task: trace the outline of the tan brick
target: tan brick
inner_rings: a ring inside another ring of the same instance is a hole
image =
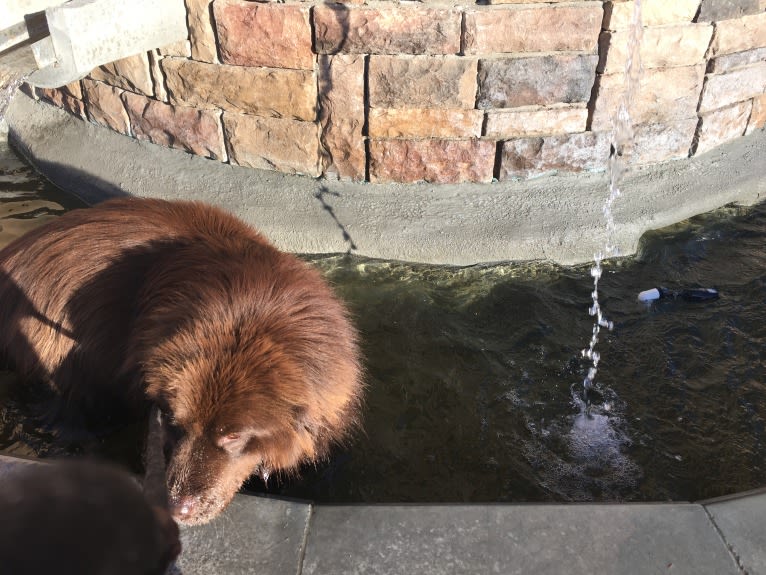
[[[671,24],[691,23],[700,5],[700,0],[643,0],[641,4],[641,20],[644,27]],[[627,2],[606,2],[604,6],[606,29],[615,30],[630,27],[633,16],[635,2],[631,0]]]
[[[330,157],[329,172],[337,174],[341,179],[363,180],[366,176],[366,158],[363,131],[365,120],[365,100],[364,87],[365,57],[361,55],[351,55],[319,56],[319,75],[320,120],[322,127],[322,145]]]
[[[571,3],[573,0],[487,0],[487,3],[492,5],[499,4],[527,4],[544,3],[548,4],[567,3]]]
[[[688,157],[699,119],[695,117],[687,119],[677,120],[667,124],[646,124],[634,126],[634,150],[630,162],[637,165],[658,163],[663,161],[680,159]]]
[[[154,91],[147,52],[142,53],[115,61],[97,68],[91,72],[90,77],[119,88],[148,96],[154,96]]]
[[[559,172],[604,171],[607,165],[610,147],[609,133],[582,132],[582,133],[556,136],[513,139],[503,143],[501,155],[500,180],[534,177],[545,174]]]
[[[640,56],[641,64],[644,69],[696,65],[705,61],[705,54],[708,48],[713,31],[713,26],[706,24],[687,24],[683,25],[648,28],[644,29],[641,43]],[[600,40],[600,48],[601,61],[599,65],[599,72],[610,74],[624,71],[627,58],[629,30],[602,33]]]
[[[674,120],[685,119],[695,117],[704,75],[704,65],[699,66],[652,69],[647,70],[642,74],[637,98],[629,112],[634,124],[658,124],[669,123]],[[618,109],[624,91],[625,79],[623,74],[612,74],[601,77],[591,127],[593,131],[611,130],[614,116]]]
[[[594,81],[598,55],[566,54],[528,57],[489,59],[481,59],[479,65],[479,91],[477,107],[484,109],[489,108],[509,108],[533,105],[547,105],[561,103],[588,102]]]
[[[222,62],[235,65],[301,69],[314,69],[314,56],[312,52],[312,37],[309,16],[310,7],[296,4],[261,3],[239,0],[217,0],[213,4],[216,28]]]
[[[420,181],[439,183],[480,182],[490,182],[492,178],[496,146],[494,141],[484,140],[439,140],[435,139],[421,140],[394,139],[396,140],[371,140],[370,145],[370,181],[375,182],[402,182],[409,183]]]
[[[746,132],[746,134],[750,134],[758,130],[764,129],[766,126],[766,94],[763,95],[755,98],[754,97],[752,109]]]
[[[317,123],[278,118],[265,118],[228,113],[223,116],[224,128],[229,147],[232,163],[249,167],[273,170],[289,173],[298,173],[316,177],[321,173],[320,162],[319,127]]]
[[[699,112],[703,114],[709,111],[735,103],[743,101],[766,92],[766,60],[746,67],[740,68],[725,74],[711,75],[706,76],[699,107]]]
[[[315,34],[315,50],[321,54],[352,53],[387,54],[457,54],[460,50],[461,15],[458,9],[444,7],[432,8],[415,5],[410,6],[390,5],[381,8],[348,6],[339,4],[317,4],[313,10]]]
[[[316,120],[317,94],[314,72],[296,70],[286,70],[209,64],[174,58],[164,58],[160,64],[164,73],[171,103],[204,108],[218,108],[228,111],[247,113],[263,116],[292,118],[309,121]]]
[[[699,155],[731,140],[738,138],[744,134],[752,108],[752,99],[729,107],[720,109],[702,116],[696,137],[695,155]]]
[[[596,52],[603,14],[601,2],[582,2],[565,6],[501,7],[483,7],[467,10],[465,14],[465,54],[473,54],[564,51],[581,51]]]
[[[708,73],[724,73],[735,69],[762,61],[766,61],[766,47],[765,47],[719,56],[709,61],[707,69]]]
[[[473,138],[480,136],[484,113],[479,110],[453,109],[398,109],[372,108],[369,113],[369,135],[373,138]]]
[[[182,150],[196,155],[226,161],[226,156],[219,111],[201,110],[171,105],[125,91],[122,98],[129,116],[133,132],[136,137],[163,146]]]
[[[169,56],[190,58],[192,55],[190,40],[183,40],[157,49],[156,52],[159,56]]]
[[[94,80],[86,78],[82,82],[88,117],[91,121],[108,127],[115,131],[125,134],[131,134],[129,118],[121,98],[122,90]]]
[[[701,22],[706,21],[719,21],[728,19],[739,18],[746,15],[755,14],[761,11],[759,4],[759,0],[702,0],[697,20]]]
[[[211,6],[212,0],[185,0],[187,9],[187,19],[189,30],[189,34],[191,53],[191,57],[195,60],[202,62],[215,63],[219,63],[216,41],[211,14]]]
[[[369,63],[369,99],[371,107],[402,108],[474,108],[476,96],[476,79],[477,61],[473,59],[447,56],[439,57],[417,56],[371,56]]]
[[[559,106],[550,108],[498,110],[488,111],[485,132],[485,136],[503,139],[537,135],[549,135],[581,132],[585,131],[588,112],[584,104],[571,106]]]
[[[735,20],[727,20],[716,23],[715,30],[708,55],[709,57],[743,51],[766,46],[766,12],[755,15],[746,16]]]
[[[69,90],[65,89],[54,89],[36,88],[35,93],[38,98],[48,102],[60,108],[77,117],[82,118],[86,117],[84,102],[81,100],[72,96]]]

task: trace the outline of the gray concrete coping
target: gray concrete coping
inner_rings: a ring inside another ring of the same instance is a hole
[[[376,258],[459,265],[518,260],[549,260],[568,265],[590,261],[595,253],[603,250],[607,238],[602,208],[609,194],[606,174],[551,175],[531,180],[459,185],[411,184],[371,184],[321,180],[229,165],[139,141],[73,117],[58,108],[36,102],[18,92],[7,113],[11,142],[37,170],[63,189],[91,203],[120,194],[202,200],[225,207],[264,232],[281,249],[304,254],[350,252]],[[623,255],[633,254],[644,231],[663,227],[732,202],[752,204],[766,197],[766,133],[760,131],[697,157],[630,171],[622,186],[622,196],[614,203],[615,241]]]
[[[206,525],[181,529],[183,552],[172,572],[176,574],[235,575],[255,572],[261,575],[428,574],[597,574],[757,575],[766,573],[766,548],[764,544],[763,519],[766,515],[766,490],[697,503],[567,504],[314,505],[308,502],[239,494],[221,516]],[[30,462],[0,455],[0,489],[4,474]]]

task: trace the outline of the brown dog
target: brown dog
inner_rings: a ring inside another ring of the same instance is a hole
[[[196,203],[129,198],[109,201],[92,208],[72,211],[16,240],[0,252],[0,351],[23,376],[46,381],[69,403],[91,414],[106,415],[119,408],[146,409],[147,398],[164,412],[170,502],[176,519],[187,524],[205,523],[223,509],[250,474],[293,469],[302,462],[321,457],[330,443],[343,438],[356,421],[362,384],[357,336],[345,309],[315,270],[291,255],[280,252],[246,224],[219,209]]]

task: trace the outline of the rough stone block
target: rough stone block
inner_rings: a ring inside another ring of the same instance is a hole
[[[371,56],[369,63],[369,101],[371,107],[398,108],[474,108],[476,97],[476,79],[477,63],[476,59],[445,56],[441,57],[413,56]]]
[[[550,4],[567,3],[571,3],[571,0],[486,0],[486,3],[491,5],[500,4],[528,4],[543,3]]]
[[[737,18],[747,15],[757,14],[761,9],[759,5],[759,0],[702,0],[699,12],[696,21],[705,22],[718,21]]]
[[[750,134],[757,130],[764,129],[766,126],[766,94],[763,95],[755,98],[754,97],[752,109],[748,125],[746,130],[746,134]]]
[[[317,177],[321,172],[321,163],[319,132],[319,127],[317,123],[278,118],[264,118],[230,113],[226,112],[223,116],[224,128],[232,163],[249,167],[274,170],[289,173],[297,173]]]
[[[159,56],[169,56],[190,58],[192,55],[190,40],[183,40],[157,49],[156,52]]]
[[[564,6],[498,7],[483,7],[467,10],[465,14],[464,49],[466,54],[510,53],[527,52],[574,51],[595,52],[603,15],[602,2],[582,2]]]
[[[187,19],[189,30],[189,36],[191,47],[191,57],[195,60],[210,63],[219,63],[215,34],[212,19],[212,10],[211,6],[212,0],[185,0],[187,11]]]
[[[699,124],[694,151],[696,155],[706,152],[722,144],[744,135],[752,109],[752,99],[729,107],[723,108],[702,116]]]
[[[675,121],[668,124],[646,124],[634,126],[634,147],[631,163],[638,165],[659,163],[664,161],[680,159],[688,157],[698,122],[698,117]]]
[[[700,4],[700,0],[643,0],[641,4],[641,19],[644,27],[671,24],[689,23],[693,21]],[[605,13],[604,28],[611,30],[616,30],[630,27],[633,16],[635,2],[631,0],[626,2],[606,2],[604,6]]]
[[[542,109],[504,110],[493,110],[487,112],[485,136],[503,139],[539,135],[552,135],[566,133],[575,133],[585,131],[588,112],[585,104],[570,106],[560,106]]]
[[[72,96],[70,91],[66,89],[54,89],[36,88],[35,91],[37,98],[48,102],[64,110],[77,117],[82,118],[86,117],[84,102],[81,100]]]
[[[647,69],[641,76],[638,96],[629,112],[634,124],[658,124],[669,123],[675,120],[695,117],[704,75],[704,65],[695,66],[655,69]],[[625,86],[624,73],[600,76],[597,96],[594,108],[591,129],[595,131],[612,130],[613,118],[619,107]]]
[[[766,93],[766,61],[762,61],[755,64],[734,70],[725,74],[708,75],[705,80],[698,112],[703,114],[712,110],[749,99],[760,94]]]
[[[88,117],[91,121],[108,127],[115,131],[125,134],[131,134],[130,122],[121,97],[124,90],[87,78],[82,81],[84,96]]]
[[[555,172],[605,171],[608,162],[610,147],[610,138],[608,133],[583,132],[583,133],[556,136],[524,138],[505,141],[502,147],[499,180],[527,178]]]
[[[719,56],[709,61],[707,71],[709,73],[716,73],[716,74],[728,72],[734,69],[756,63],[762,61],[766,61],[766,47],[762,47],[726,55]]]
[[[410,140],[397,139],[393,140],[370,140],[370,181],[375,182],[401,182],[410,183],[418,181],[425,181],[437,183],[488,182],[492,180],[496,148],[495,141],[474,139],[470,140]]]
[[[185,151],[196,155],[226,161],[226,154],[220,120],[221,111],[201,110],[171,105],[128,92],[123,92],[122,97],[135,136],[141,140],[147,140],[156,144]]]
[[[733,20],[727,20],[716,23],[715,30],[708,55],[709,58],[717,55],[734,53],[761,47],[766,47],[766,12]]]
[[[115,61],[97,68],[91,72],[90,77],[119,88],[148,96],[154,96],[154,90],[147,52],[142,53]]]
[[[310,7],[293,4],[246,2],[242,0],[217,0],[213,5],[217,36],[219,40],[222,63],[245,66],[260,66],[280,68],[314,69],[314,56],[312,52],[312,36],[309,18]]]
[[[508,108],[532,105],[547,105],[561,103],[587,102],[590,98],[598,59],[597,55],[562,54],[528,57],[489,59],[481,59],[479,65],[479,92],[477,107],[484,109],[489,108]]]
[[[713,26],[706,24],[687,24],[683,25],[644,28],[640,52],[641,65],[645,69],[696,65],[703,62],[713,33]],[[609,31],[603,32],[600,38],[600,61],[598,71],[607,74],[624,72],[628,53],[629,30]]]
[[[335,173],[342,179],[363,180],[366,176],[366,159],[363,130],[365,123],[365,97],[364,88],[365,56],[351,55],[319,56],[319,75],[320,120],[322,127],[322,143],[330,158],[329,171]]]
[[[153,50],[148,53],[149,58],[150,68],[153,85],[153,91],[156,99],[163,102],[168,102],[168,96],[167,91],[165,88],[165,78],[159,63],[163,57],[158,52],[158,50]]]
[[[315,51],[320,54],[353,53],[382,54],[457,54],[460,50],[461,26],[461,14],[459,10],[445,7],[432,8],[419,5],[405,6],[393,4],[382,7],[350,7],[343,4],[317,4],[313,10],[315,37]]]
[[[369,112],[369,137],[374,138],[476,138],[480,136],[484,114],[479,110],[453,109],[400,109],[372,108]]]
[[[202,63],[191,60],[164,58],[160,64],[166,78],[166,83],[171,103],[204,108],[218,108],[228,111],[274,117],[293,118],[312,122],[316,119],[317,93],[314,73],[309,71],[243,67]]]

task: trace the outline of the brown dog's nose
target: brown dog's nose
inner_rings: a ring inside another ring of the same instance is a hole
[[[175,519],[181,522],[188,520],[192,515],[197,502],[193,496],[181,496],[179,497],[171,497],[170,502],[170,512]]]

